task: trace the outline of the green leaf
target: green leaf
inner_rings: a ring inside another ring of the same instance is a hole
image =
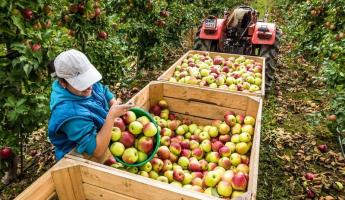
[[[20,31],[21,34],[24,34],[24,30],[25,28],[21,18],[20,18],[16,16],[11,16],[11,18],[13,22],[13,24],[17,26]]]
[[[23,68],[27,76],[29,76],[30,73],[32,69],[32,65],[26,64],[25,64]]]

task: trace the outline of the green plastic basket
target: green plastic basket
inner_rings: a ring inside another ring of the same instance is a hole
[[[155,136],[155,144],[154,149],[148,157],[147,159],[141,162],[137,163],[129,164],[123,161],[121,157],[115,157],[116,161],[124,165],[125,166],[132,167],[136,167],[141,166],[148,162],[152,160],[154,156],[157,152],[160,145],[160,132],[157,124],[153,118],[149,113],[144,110],[140,108],[133,108],[129,110],[133,111],[136,114],[137,118],[144,116],[148,117],[151,122],[157,127],[157,133]]]

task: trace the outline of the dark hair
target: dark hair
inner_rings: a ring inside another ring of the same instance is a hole
[[[47,65],[48,73],[51,74],[55,72],[54,59],[50,61],[49,62]]]

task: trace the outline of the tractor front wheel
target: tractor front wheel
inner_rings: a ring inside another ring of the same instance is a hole
[[[212,40],[202,39],[200,38],[201,26],[200,26],[197,33],[194,41],[194,45],[193,49],[195,50],[206,51],[217,51],[217,46],[216,42],[218,41]]]

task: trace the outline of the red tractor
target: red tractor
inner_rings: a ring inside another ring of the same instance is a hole
[[[210,16],[204,20],[203,24],[199,29],[196,36],[194,47],[195,50],[199,50],[219,52],[238,54],[260,56],[266,58],[266,84],[267,90],[271,85],[271,83],[276,66],[280,34],[274,23],[269,23],[258,20],[259,13],[251,7],[245,6],[241,6],[230,12],[225,12],[224,18],[220,19],[214,16]]]

